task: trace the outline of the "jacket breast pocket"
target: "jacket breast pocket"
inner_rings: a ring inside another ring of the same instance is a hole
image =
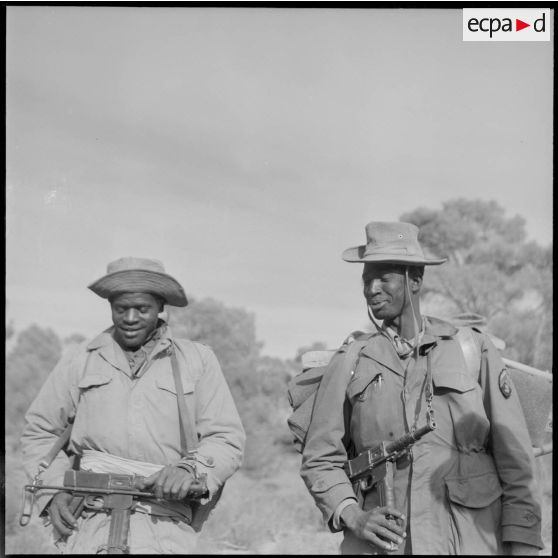
[[[170,394],[174,394],[175,398],[178,392],[173,377],[161,377],[156,380],[156,384],[159,389]],[[194,392],[195,384],[194,382],[184,381],[182,381],[183,394],[191,394]]]
[[[79,380],[78,386],[82,393],[101,388],[108,386],[112,381],[113,377],[109,375],[96,373],[87,373]]]
[[[163,376],[156,379],[156,384],[157,388],[146,394],[146,403],[160,419],[162,424],[168,424],[169,428],[160,436],[160,443],[176,449],[177,437],[180,434],[176,427],[183,421],[188,425],[195,424],[196,405],[193,399],[195,387],[195,382],[182,381],[183,393],[179,398],[176,386],[173,378],[170,374],[168,377]],[[180,411],[182,399],[185,404],[185,415]]]
[[[97,428],[102,435],[107,429],[107,425],[116,423],[121,419],[122,405],[122,399],[119,394],[112,375],[92,372],[86,374],[79,380],[78,385],[80,392],[74,428],[74,433],[80,431],[80,424],[89,436],[93,432],[97,433]]]
[[[359,371],[358,375],[355,375],[349,384],[347,390],[347,397],[353,406],[356,402],[361,402],[366,401],[378,386],[381,385],[382,375],[380,372],[367,370],[362,373]]]
[[[457,369],[453,370],[438,370],[434,371],[432,376],[434,388],[438,391],[444,393],[450,391],[465,393],[475,389],[479,384],[467,371]]]
[[[448,438],[453,437],[453,442],[459,451],[467,453],[471,452],[484,451],[487,446],[490,429],[490,425],[484,405],[482,389],[478,381],[465,371],[455,367],[455,369],[438,370],[433,373],[434,395],[434,409],[438,416],[441,430],[448,427]]]

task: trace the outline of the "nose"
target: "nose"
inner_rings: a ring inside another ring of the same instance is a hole
[[[130,308],[125,312],[124,317],[124,322],[128,323],[132,323],[136,321],[138,316],[137,310],[133,308]]]
[[[372,295],[377,294],[381,292],[381,284],[379,279],[371,279],[370,281],[365,284],[365,294],[370,295]]]

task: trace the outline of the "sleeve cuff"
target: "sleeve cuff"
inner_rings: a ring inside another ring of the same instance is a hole
[[[517,542],[527,544],[543,549],[544,547],[540,533],[540,529],[527,528],[516,525],[504,525],[502,528],[502,541],[505,543]]]
[[[340,503],[337,507],[333,515],[332,520],[332,527],[334,531],[340,531],[343,527],[341,523],[341,514],[346,507],[352,504],[356,504],[357,500],[354,498],[347,498]]]
[[[503,542],[520,542],[541,548],[545,548],[541,537],[541,523],[540,516],[530,509],[513,507],[504,507],[501,521],[502,525],[502,538]]]

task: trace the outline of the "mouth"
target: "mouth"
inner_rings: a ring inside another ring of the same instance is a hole
[[[388,302],[384,300],[369,300],[368,303],[371,308],[376,309],[380,308],[381,307]]]
[[[125,337],[133,337],[137,335],[141,330],[142,329],[133,329],[135,330],[127,329],[122,329],[120,330]]]

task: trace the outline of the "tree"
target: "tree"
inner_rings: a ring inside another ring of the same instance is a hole
[[[23,426],[23,416],[48,375],[60,358],[62,350],[60,340],[54,331],[49,328],[42,328],[36,325],[32,325],[20,333],[12,350],[6,359],[6,434],[19,434]]]
[[[81,343],[86,340],[86,338],[83,334],[77,333],[73,333],[63,339],[63,343],[64,347]]]
[[[15,329],[11,320],[10,322],[6,324],[5,333],[5,340],[7,341],[12,338],[15,332]]]
[[[548,346],[549,332],[552,333],[552,246],[546,248],[526,239],[525,221],[521,216],[506,217],[504,209],[494,201],[470,200],[461,198],[443,202],[441,210],[419,208],[401,216],[401,220],[413,223],[420,228],[419,238],[427,253],[448,258],[448,263],[428,270],[423,293],[428,301],[437,300],[438,307],[443,308],[445,313],[475,313],[486,316],[489,330],[504,340],[518,359],[536,366],[551,368],[551,356]]]
[[[254,381],[257,361],[262,345],[256,338],[255,327],[255,316],[243,309],[227,307],[222,303],[210,298],[197,301],[192,299],[186,308],[173,308],[169,310],[169,324],[177,337],[185,337],[209,345],[214,351],[220,363],[224,373],[231,387],[239,391],[238,395],[242,398],[254,394],[257,390]]]

